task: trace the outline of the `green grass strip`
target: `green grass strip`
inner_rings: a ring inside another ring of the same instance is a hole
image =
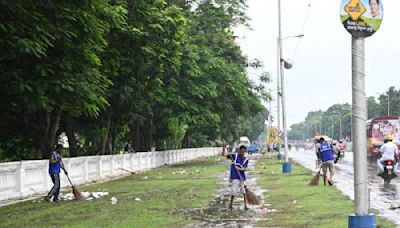
[[[0,227],[180,227],[194,221],[188,221],[185,215],[180,212],[187,209],[207,206],[209,201],[213,199],[217,189],[219,180],[215,175],[227,171],[227,166],[218,164],[220,158],[212,157],[185,164],[155,169],[147,172],[104,183],[96,184],[79,188],[80,191],[107,191],[111,194],[103,199],[81,202],[64,202],[56,204],[37,200],[20,203],[0,208]],[[112,205],[110,200],[113,196],[117,198],[117,204]],[[134,199],[141,198],[140,202]]]
[[[322,176],[318,186],[307,186],[314,175],[311,171],[299,165],[292,164],[292,174],[282,174],[282,162],[275,159],[271,159],[271,154],[269,154],[269,159],[258,159],[257,165],[254,172],[259,173],[260,177],[257,183],[269,192],[263,193],[266,197],[266,204],[272,204],[267,207],[278,211],[269,213],[264,216],[272,220],[260,220],[256,226],[265,227],[330,227],[335,228],[348,226],[348,215],[354,212],[354,202],[344,195],[337,189],[333,186],[324,186]],[[394,227],[396,226],[392,223],[377,216],[377,223],[378,227]]]

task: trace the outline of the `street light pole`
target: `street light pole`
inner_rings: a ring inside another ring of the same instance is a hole
[[[340,135],[339,140],[343,139],[342,138],[342,114],[343,113],[339,112],[340,116],[340,122],[339,120],[340,124],[339,122],[340,131],[339,133]]]
[[[277,41],[277,100],[276,98],[277,104],[277,126],[278,130],[281,130],[281,126],[280,117],[281,116],[280,111],[280,95],[281,97],[280,90],[280,58],[281,60],[280,53],[280,48],[279,50],[280,44],[280,39],[278,36]],[[280,146],[279,147],[280,149]]]
[[[333,114],[338,114],[339,116],[339,140],[343,139],[342,138],[342,115],[341,111],[339,112],[333,112]]]
[[[281,89],[282,111],[282,119],[284,138],[284,145],[285,163],[283,163],[283,172],[286,173],[290,173],[291,171],[291,164],[289,163],[288,150],[287,134],[286,123],[286,109],[285,104],[286,106],[285,100],[284,71],[284,61],[282,55],[282,42],[281,21],[281,0],[278,0],[278,27],[279,33],[278,31],[279,49],[280,72],[281,84]]]
[[[281,115],[280,111],[281,99],[280,77],[280,58],[281,60],[280,51],[280,37],[278,37],[277,40],[277,99],[276,97],[277,103],[277,130],[280,131],[281,131]],[[279,136],[278,145],[278,152],[277,159],[279,160],[283,159],[281,157],[281,145],[280,138]]]
[[[390,93],[389,95],[390,89],[388,92],[388,97],[387,108],[387,112],[388,114],[386,115],[390,116]]]
[[[322,116],[319,122],[320,127],[319,132],[320,136],[322,133]]]

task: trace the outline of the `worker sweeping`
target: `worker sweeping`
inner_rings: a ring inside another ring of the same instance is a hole
[[[56,145],[55,149],[51,154],[49,161],[49,174],[53,183],[54,184],[52,188],[44,199],[44,200],[49,201],[53,196],[53,202],[58,202],[59,200],[58,195],[59,197],[60,187],[60,172],[61,168],[65,170],[63,165],[62,160],[60,153],[61,153],[63,149],[63,145],[59,144],[57,145]]]
[[[229,208],[231,209],[233,208],[232,204],[233,204],[234,197],[239,194],[243,194],[244,200],[244,209],[246,210],[248,209],[247,204],[247,198],[245,190],[246,186],[245,184],[246,178],[245,172],[248,166],[249,160],[248,158],[244,156],[244,155],[246,151],[246,146],[242,145],[239,146],[239,150],[238,153],[228,154],[227,155],[225,145],[223,145],[222,154],[222,156],[226,157],[231,160],[232,160],[232,163],[230,169],[230,181],[232,185],[231,190],[231,198]]]

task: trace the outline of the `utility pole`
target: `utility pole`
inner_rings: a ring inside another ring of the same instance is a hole
[[[281,89],[282,111],[282,121],[283,127],[284,141],[284,145],[285,163],[283,163],[283,172],[286,173],[291,173],[291,164],[289,163],[288,150],[288,143],[286,123],[286,109],[285,105],[286,105],[285,101],[284,70],[284,61],[282,53],[283,48],[282,46],[282,42],[281,21],[281,0],[278,0],[278,21],[279,27],[278,25],[279,31],[278,39],[279,41],[279,55],[280,67]]]
[[[276,97],[277,103],[277,132],[281,131],[281,121],[280,123],[281,116],[280,109],[281,101],[280,82],[280,58],[281,60],[280,52],[280,48],[279,50],[280,44],[280,39],[278,36],[277,41],[277,99]],[[283,159],[281,157],[281,142],[280,138],[282,137],[278,137],[278,152],[277,159],[279,160]]]
[[[342,24],[351,35],[352,75],[352,117],[351,121],[353,148],[354,189],[354,197],[355,213],[349,215],[348,224],[348,228],[376,227],[376,219],[375,215],[369,213],[368,173],[367,150],[367,140],[365,136],[365,123],[367,119],[367,104],[365,88],[365,38],[374,34],[380,26],[381,20],[376,23],[373,28],[367,23],[358,23],[361,21],[374,20],[378,13],[380,20],[383,16],[383,10],[382,1],[378,1],[378,9],[375,10],[374,15],[370,14],[365,14],[369,6],[368,1],[352,0],[342,0],[341,7],[341,12],[340,16]]]
[[[340,132],[339,131],[340,137],[339,138],[341,141],[342,137],[342,114],[343,113],[339,112],[340,116],[339,124]]]
[[[280,111],[280,95],[281,97],[280,90],[280,55],[280,51],[279,46],[280,48],[280,41],[278,36],[277,41],[277,99],[276,97],[277,105],[277,126],[278,130],[281,130],[280,117],[281,116]],[[279,147],[280,149],[280,146]]]
[[[354,160],[354,178],[355,200],[355,210],[357,215],[368,215],[368,190],[367,159],[366,146],[367,144],[365,134],[365,123],[367,119],[365,87],[365,77],[364,46],[365,48],[364,38],[358,38],[352,37],[352,73],[353,89],[352,93],[353,97],[352,100],[353,104],[352,111],[352,120],[353,136]]]
[[[319,128],[320,126],[319,130],[319,134],[322,135],[322,116],[319,122]]]
[[[388,90],[388,95],[387,110],[387,115],[390,116],[390,93],[389,95],[390,90]]]

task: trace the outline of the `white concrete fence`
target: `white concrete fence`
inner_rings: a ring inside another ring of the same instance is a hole
[[[70,158],[63,159],[65,166],[74,185],[81,185],[109,179],[130,174],[127,170],[134,172],[142,171],[163,166],[166,164],[175,164],[195,159],[200,157],[216,155],[220,153],[220,148],[196,148],[190,149],[173,150],[157,152],[146,152],[115,155],[93,156]],[[26,198],[33,195],[44,194],[48,192],[52,186],[52,183],[48,173],[49,160],[34,160],[30,161],[25,161],[0,163],[0,202],[6,202],[12,200]],[[67,187],[69,183],[63,172],[61,175],[61,187]]]

